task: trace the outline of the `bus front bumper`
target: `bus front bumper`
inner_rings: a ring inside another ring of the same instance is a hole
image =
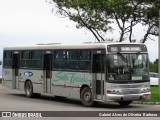
[[[149,92],[145,93],[135,94],[122,94],[124,95],[118,94],[106,94],[106,97],[107,101],[131,101],[145,99],[150,99],[151,93]]]

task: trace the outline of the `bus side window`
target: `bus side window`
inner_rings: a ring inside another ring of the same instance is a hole
[[[38,69],[42,69],[43,68],[42,57],[42,51],[32,51],[31,53],[31,57],[32,61],[31,59],[32,64],[32,68]]]
[[[74,50],[70,50],[66,52],[66,69],[73,70],[78,70],[79,69],[78,66],[78,51]]]
[[[11,68],[12,66],[12,52],[10,51],[4,51],[4,55],[3,66],[6,67]]]
[[[79,59],[80,59],[79,62],[79,70],[86,71],[90,71],[91,67],[91,51],[89,50],[82,50],[81,52],[80,50]]]
[[[54,51],[54,58],[53,63],[54,61],[53,66],[53,68],[56,69],[60,69],[61,70],[65,69],[65,51],[61,50],[56,50],[58,51]]]
[[[30,51],[22,51],[21,57],[21,61],[20,65],[21,63],[20,67],[29,68],[31,66],[30,55]]]

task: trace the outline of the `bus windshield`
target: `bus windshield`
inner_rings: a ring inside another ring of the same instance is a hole
[[[131,54],[118,53],[116,54],[112,54],[108,55],[108,59],[107,76],[107,80],[125,81],[145,80],[149,80],[149,76],[148,63],[148,54],[137,53]]]

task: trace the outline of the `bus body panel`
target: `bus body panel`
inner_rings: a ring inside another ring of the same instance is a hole
[[[92,80],[92,75],[91,73],[79,72],[70,72],[56,71],[52,71],[52,75],[51,86],[52,84],[51,93],[54,94],[56,96],[62,96],[71,98],[80,99],[80,90],[81,86],[86,85],[91,86]]]
[[[67,93],[67,97],[70,98],[80,100],[80,88],[68,87],[66,89]]]
[[[4,80],[3,85],[11,89],[13,89],[13,84],[15,85],[15,82],[14,84],[12,80],[13,79],[12,76],[13,76],[12,73],[13,70],[10,68],[3,68],[3,74],[2,72],[3,78]]]
[[[9,47],[4,48],[4,60],[6,65],[3,69],[3,85],[9,88],[17,89],[25,91],[25,85],[26,81],[31,81],[33,88],[33,93],[39,93],[41,94],[46,93],[52,96],[59,96],[77,99],[81,99],[81,94],[82,88],[88,87],[91,90],[93,98],[93,101],[100,101],[106,103],[112,101],[117,101],[115,102],[124,101],[129,101],[142,99],[146,99],[150,98],[150,89],[149,82],[148,67],[148,60],[147,49],[144,44],[135,44],[113,43],[100,43],[100,44],[72,45],[39,46],[21,47]],[[27,66],[31,61],[32,63],[31,65]],[[76,52],[77,57],[73,56]],[[80,63],[84,64],[81,67]],[[16,65],[15,59],[18,63]]]
[[[42,93],[43,89],[43,79],[41,78],[43,75],[43,71],[41,70],[33,70],[23,69],[19,69],[19,84],[20,82],[19,87],[20,90],[24,90],[25,83],[28,79],[29,80],[32,82],[33,88],[33,92],[36,93]]]

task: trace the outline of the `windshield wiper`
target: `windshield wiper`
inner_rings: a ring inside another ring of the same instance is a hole
[[[132,60],[136,61],[138,58],[140,54],[140,52],[139,52],[137,53],[136,54],[136,58]]]
[[[118,52],[117,55],[126,63],[128,63],[127,57],[126,59],[122,54]]]
[[[137,55],[136,56],[135,59],[132,55],[132,61],[133,67],[136,60],[137,60],[140,54],[140,52],[139,52],[135,54]]]

